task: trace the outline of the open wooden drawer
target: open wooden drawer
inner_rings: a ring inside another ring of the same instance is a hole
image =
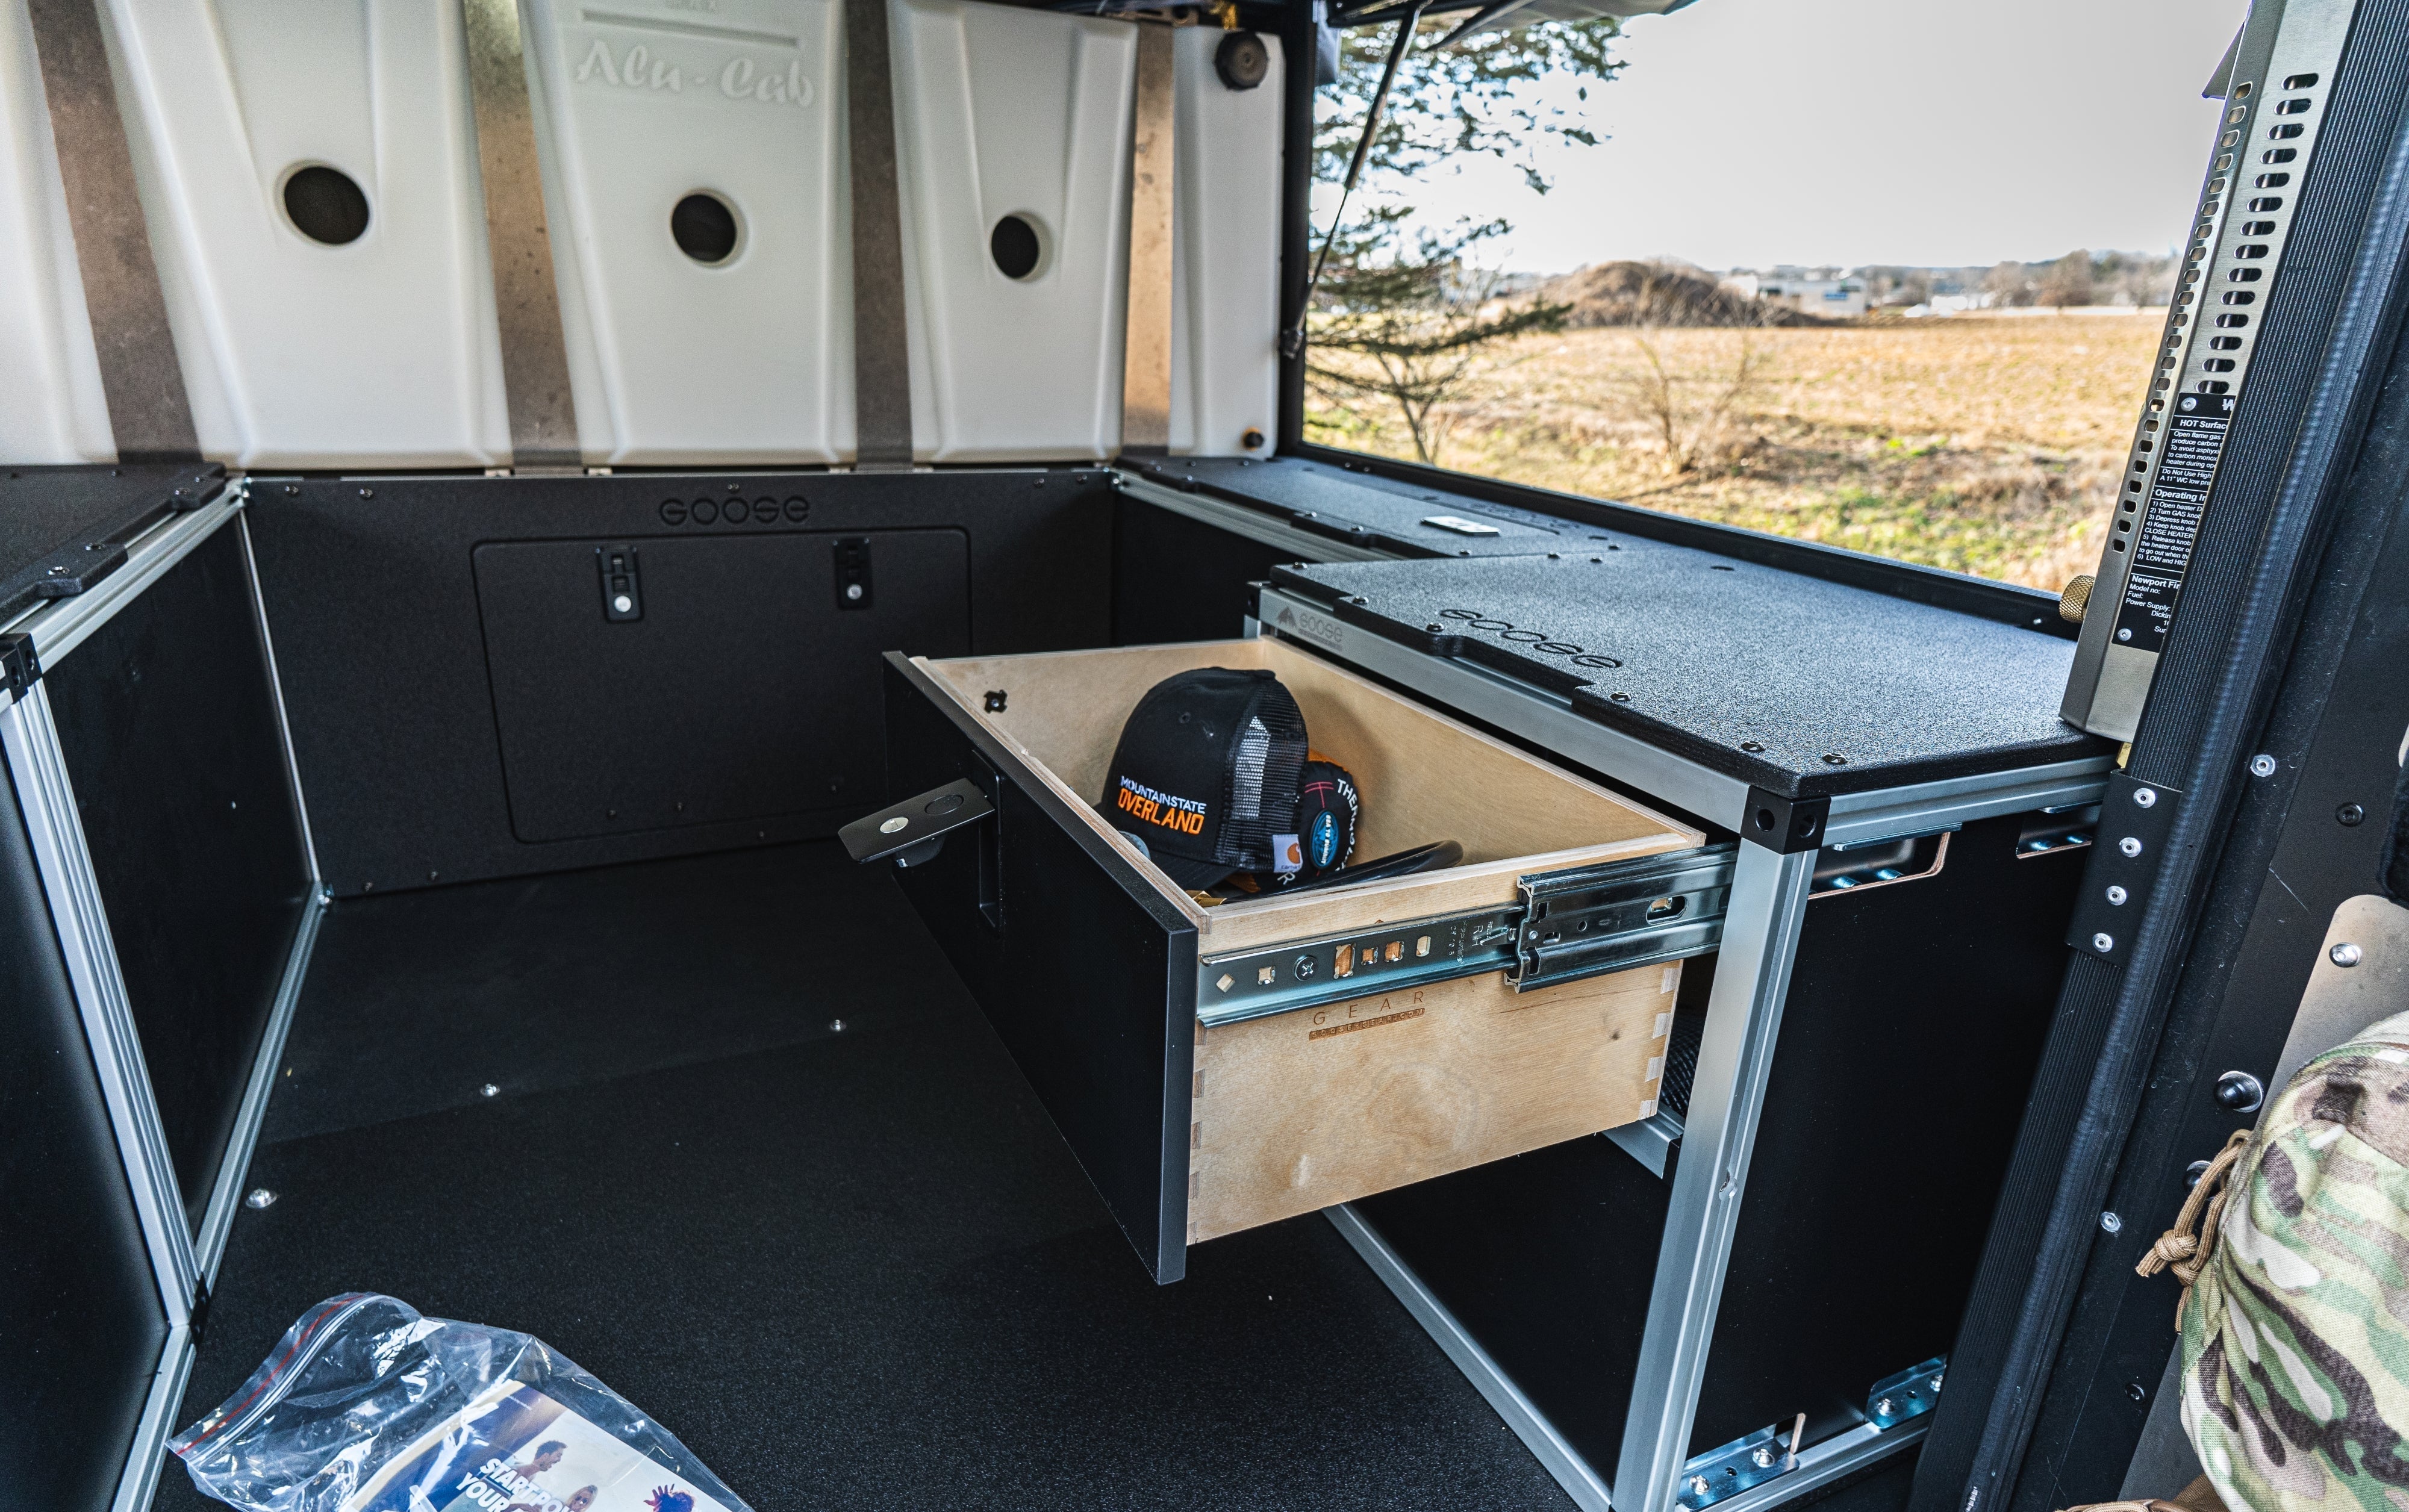
[[[899,798],[970,779],[993,809],[901,871],[903,886],[1159,1282],[1181,1277],[1188,1245],[1652,1115],[1681,957],[1712,944],[1728,880],[1728,857],[1695,832],[1282,641],[1255,640],[943,661],[887,656],[889,789]],[[1463,844],[1459,866],[1388,881],[1204,907],[1158,871],[1093,808],[1124,719],[1148,687],[1175,672],[1209,666],[1274,669],[1298,701],[1316,749],[1352,771],[1364,797],[1359,860],[1440,839]]]

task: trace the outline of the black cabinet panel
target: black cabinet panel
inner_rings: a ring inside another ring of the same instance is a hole
[[[1698,1453],[1804,1410],[1810,1443],[1854,1424],[1875,1380],[1951,1351],[2046,1033],[2065,955],[2062,941],[2087,851],[2018,855],[2025,821],[2013,816],[1971,823],[1952,837],[1945,871],[1931,881],[1819,896],[1809,904],[1707,1367],[1691,1452]]]
[[[521,842],[549,842],[832,811],[847,820],[884,800],[878,728],[881,652],[897,645],[945,657],[969,652],[968,539],[959,529],[839,535],[823,533],[491,543],[476,548],[474,562],[512,831]]]
[[[7,1044],[7,1073],[0,1076],[0,1471],[9,1506],[61,1508],[106,1507],[113,1494],[166,1335],[166,1322],[143,1238],[12,786],[0,772],[0,1041]]]
[[[854,769],[799,759],[795,781],[846,780],[832,807],[790,811],[761,806],[792,727],[784,693],[842,678],[844,688],[875,687],[877,655],[892,650],[1007,654],[1105,644],[1110,632],[1112,490],[1104,468],[861,473],[622,473],[613,476],[254,478],[251,525],[314,839],[326,885],[344,897],[825,836],[885,800]],[[829,571],[836,540],[936,532],[961,541],[958,557],[873,546],[865,593],[872,608],[840,616],[899,627],[893,610],[967,590],[967,641],[934,646],[889,636],[840,671],[855,642],[798,630],[834,612],[830,587],[708,589],[722,601],[661,598],[688,569],[718,562],[750,584],[771,575],[779,540],[804,538],[812,573]],[[577,628],[550,649],[497,642],[482,548],[505,543],[570,546],[582,565],[561,568],[560,600]],[[599,685],[576,661],[621,629],[657,639],[665,612],[672,628],[708,616],[722,631],[673,688],[659,658],[648,691],[672,700],[667,714],[629,689],[605,688],[545,713],[541,684]],[[636,546],[642,619],[606,624],[594,547]],[[802,751],[881,745],[877,704],[847,695]],[[705,721],[745,737],[709,743],[623,727],[692,716],[714,690],[726,702]],[[671,805],[667,820],[610,800],[629,793]],[[593,768],[625,757],[630,771],[539,772],[527,763]],[[684,557],[685,543],[753,555]],[[662,776],[681,751],[703,763]],[[724,816],[694,820],[698,801]]]
[[[1124,495],[1119,497],[1115,514],[1113,640],[1119,645],[1155,644],[1229,638],[1237,635],[1252,603],[1248,583],[1268,578],[1274,566],[1293,559],[1294,554]]]
[[[1951,1349],[2046,1028],[2083,850],[2018,857],[2021,818],[1971,823],[1952,837],[1946,869],[1932,880],[1818,896],[1809,903],[1689,1446],[1694,1455],[1805,1411],[1810,1445],[1862,1419],[1865,1391],[1875,1380]],[[1667,1186],[1603,1137],[1577,1141],[1363,1200],[1356,1205],[1567,1439],[1603,1473],[1617,1464],[1666,1217]]]
[[[205,1210],[310,892],[309,865],[288,780],[271,680],[257,627],[239,526],[219,530],[48,670],[44,680],[187,1216],[195,1225]]]

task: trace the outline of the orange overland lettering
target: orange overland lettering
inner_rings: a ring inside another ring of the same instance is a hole
[[[1204,804],[1150,789],[1124,776],[1120,780],[1116,802],[1121,810],[1145,822],[1189,835],[1201,835],[1205,816]]]

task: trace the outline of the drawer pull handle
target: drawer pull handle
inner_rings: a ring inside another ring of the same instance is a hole
[[[843,827],[839,835],[852,858],[862,865],[892,859],[904,868],[926,863],[942,850],[946,835],[992,814],[992,804],[977,781],[966,779],[923,793]]]

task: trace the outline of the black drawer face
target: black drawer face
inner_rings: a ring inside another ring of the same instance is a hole
[[[894,653],[886,658],[889,784],[898,797],[972,777],[988,789],[996,815],[951,836],[937,857],[900,871],[902,887],[976,999],[1157,1282],[1184,1277],[1188,1204],[1186,1184],[1195,1023],[1195,930],[1124,858],[1096,836],[1001,742],[963,714],[923,670]]]
[[[484,543],[474,551],[475,576],[512,831],[519,841],[539,843],[860,807],[876,802],[880,789],[878,654],[900,645],[929,655],[960,655],[970,646],[967,538],[956,529],[851,533],[806,533]]]

